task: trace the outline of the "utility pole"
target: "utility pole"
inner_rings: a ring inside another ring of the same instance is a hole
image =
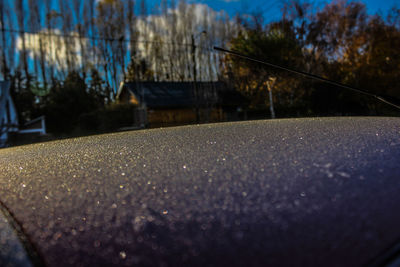
[[[267,81],[267,85],[269,96],[270,107],[271,119],[275,119],[276,118],[275,113],[272,94],[272,89],[275,83],[276,79],[276,77],[270,77]]]
[[[196,123],[199,123],[200,121],[199,101],[198,91],[197,82],[196,57],[196,52],[195,39],[193,34],[191,35],[192,47],[192,53],[193,71],[194,90],[195,96],[195,105],[196,119]]]

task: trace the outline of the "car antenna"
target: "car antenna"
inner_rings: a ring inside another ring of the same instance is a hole
[[[347,85],[331,80],[309,73],[292,69],[282,66],[253,58],[235,51],[225,49],[220,47],[214,46],[214,50],[230,54],[252,61],[265,65],[283,70],[308,77],[317,80],[346,89],[375,98],[387,104],[400,109],[400,100],[396,98],[390,96],[386,96],[374,94],[367,91],[363,90]]]

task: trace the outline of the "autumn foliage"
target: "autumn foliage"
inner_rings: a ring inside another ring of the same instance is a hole
[[[334,1],[318,11],[312,12],[312,5],[294,2],[286,6],[281,21],[265,24],[260,16],[255,16],[250,20],[241,20],[243,27],[239,35],[231,40],[229,48],[255,58],[307,72],[378,94],[383,94],[400,98],[400,57],[399,53],[400,43],[400,9],[393,8],[386,18],[379,15],[369,15],[364,4],[357,2]],[[265,109],[273,104],[277,111],[277,115],[283,117],[297,115],[301,116],[312,115],[365,115],[398,114],[395,110],[370,98],[286,72],[280,71],[232,56],[225,56],[225,77],[251,100],[250,110]],[[274,78],[273,85],[267,82]],[[272,94],[272,98],[268,99],[267,94]]]

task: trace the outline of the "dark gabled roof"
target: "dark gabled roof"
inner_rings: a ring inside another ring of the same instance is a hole
[[[193,106],[197,103],[201,105],[207,103],[217,103],[218,97],[216,92],[225,87],[224,83],[220,82],[197,82],[196,84],[192,82],[130,82],[123,85],[126,88],[141,102],[145,102],[148,107],[160,108],[163,107],[186,107]],[[196,101],[195,93],[195,85],[200,97],[198,97]]]

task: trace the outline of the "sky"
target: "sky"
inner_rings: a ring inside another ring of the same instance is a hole
[[[234,17],[237,13],[244,14],[263,14],[266,24],[267,22],[281,20],[283,4],[292,0],[185,0],[191,4],[202,4],[195,7],[205,8],[206,5],[216,12],[222,11],[222,10],[228,13],[230,17]],[[400,0],[358,0],[367,6],[367,10],[369,14],[374,14],[380,12],[384,15],[395,5],[400,6]],[[40,52],[39,45],[39,37],[34,34],[27,35],[29,55],[32,58]],[[63,46],[64,42],[60,39],[59,51],[49,49],[52,51],[47,58],[51,64],[57,65],[58,64],[60,68],[65,68],[66,66],[57,63],[56,59],[60,58],[60,54],[65,54],[66,48]],[[160,5],[160,0],[146,0],[147,9],[152,16],[152,11],[155,7]],[[309,0],[308,2],[314,3],[313,7],[322,8],[327,3],[331,2],[331,0]],[[76,63],[80,66],[79,50],[73,52],[78,56]],[[20,38],[17,43],[17,49],[22,49],[22,42]],[[57,9],[58,1],[55,0],[51,3],[54,3],[53,8]],[[136,0],[136,7],[139,8],[140,0]],[[15,28],[17,28],[17,23],[15,19]],[[179,3],[179,0],[175,0],[175,3]],[[77,49],[79,49],[80,45],[76,45]],[[96,0],[100,2],[105,0]],[[201,14],[198,18],[202,18]],[[169,3],[172,0],[168,0]]]
[[[273,19],[280,18],[282,4],[286,1],[282,0],[268,0],[270,1],[262,0],[197,0],[193,0],[189,2],[196,3],[202,3],[207,5],[217,11],[224,10],[232,16],[238,13],[247,13],[260,12],[264,14],[267,20],[269,18]],[[388,10],[395,5],[400,6],[400,0],[358,0],[367,6],[367,10],[369,14],[374,14],[378,12],[383,12],[384,15]],[[310,2],[317,4],[315,5],[321,7],[325,4],[332,1],[327,1],[315,0]]]

